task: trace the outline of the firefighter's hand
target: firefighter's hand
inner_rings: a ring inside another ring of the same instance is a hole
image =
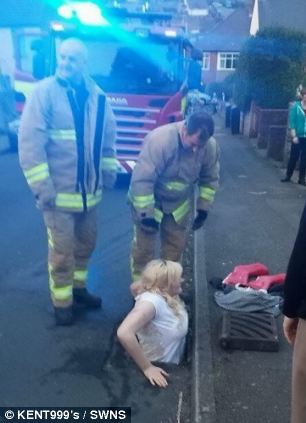
[[[155,219],[151,218],[145,218],[141,220],[141,224],[142,228],[145,232],[152,233],[153,233],[157,232],[159,228],[159,224],[158,223]]]
[[[53,210],[55,207],[56,202],[56,198],[55,195],[51,195],[46,193],[42,193],[40,194],[35,196],[36,200],[36,204],[39,209],[44,210]]]
[[[299,140],[297,136],[294,136],[292,139],[292,143],[294,144],[298,144],[299,142]]]
[[[208,213],[207,211],[203,210],[198,210],[197,213],[197,215],[193,222],[192,229],[194,231],[195,231],[201,228],[203,225],[207,217]]]

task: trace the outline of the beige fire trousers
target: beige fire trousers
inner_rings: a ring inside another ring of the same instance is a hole
[[[96,207],[86,212],[76,213],[55,210],[43,212],[44,221],[47,228],[48,240],[48,256],[49,284],[52,301],[55,307],[67,307],[71,305],[73,300],[73,288],[81,288],[86,286],[88,261],[95,247],[97,234],[97,230]]]
[[[171,214],[163,214],[163,215],[160,225],[159,231],[151,231],[147,229],[138,221],[134,217],[134,234],[131,251],[131,269],[132,281],[139,280],[142,271],[148,262],[155,258],[156,245],[158,232],[159,232],[160,242],[160,258],[167,260],[180,261],[186,244],[188,230],[189,228],[189,216],[187,216],[183,225],[178,225]]]

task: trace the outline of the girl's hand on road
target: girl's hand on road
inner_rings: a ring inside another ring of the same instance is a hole
[[[294,343],[296,335],[298,323],[299,318],[290,318],[285,316],[284,318],[283,325],[283,329],[284,335],[286,339],[290,345],[294,345]]]
[[[166,377],[169,377],[169,374],[162,369],[158,367],[151,365],[151,366],[144,370],[144,374],[149,380],[152,385],[157,386],[164,388],[168,386],[168,383]]]

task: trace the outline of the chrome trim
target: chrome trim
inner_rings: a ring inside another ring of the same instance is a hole
[[[121,153],[120,152],[120,151],[124,151],[139,152],[141,151],[141,147],[143,146],[139,145],[135,146],[136,145],[118,145],[117,143],[116,148],[117,154]],[[125,154],[127,154],[126,152]]]
[[[143,134],[147,134],[151,131],[150,130],[140,129],[128,127],[117,127],[116,130],[117,133],[128,133]]]
[[[115,111],[126,111],[137,112],[154,113],[160,113],[161,111],[161,109],[145,108],[140,108],[126,107],[112,106],[112,110]]]
[[[141,123],[156,124],[156,120],[148,119],[131,118],[127,118],[123,117],[115,116],[116,121],[119,122],[124,122],[137,123]]]
[[[143,142],[143,138],[126,137],[118,136],[117,135],[116,142],[125,141],[129,141],[141,143]]]

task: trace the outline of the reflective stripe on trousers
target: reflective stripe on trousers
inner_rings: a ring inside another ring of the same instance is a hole
[[[204,186],[200,186],[199,190],[199,194],[200,198],[201,199],[205,200],[209,202],[213,202],[215,196],[216,190],[215,190],[212,188]]]

